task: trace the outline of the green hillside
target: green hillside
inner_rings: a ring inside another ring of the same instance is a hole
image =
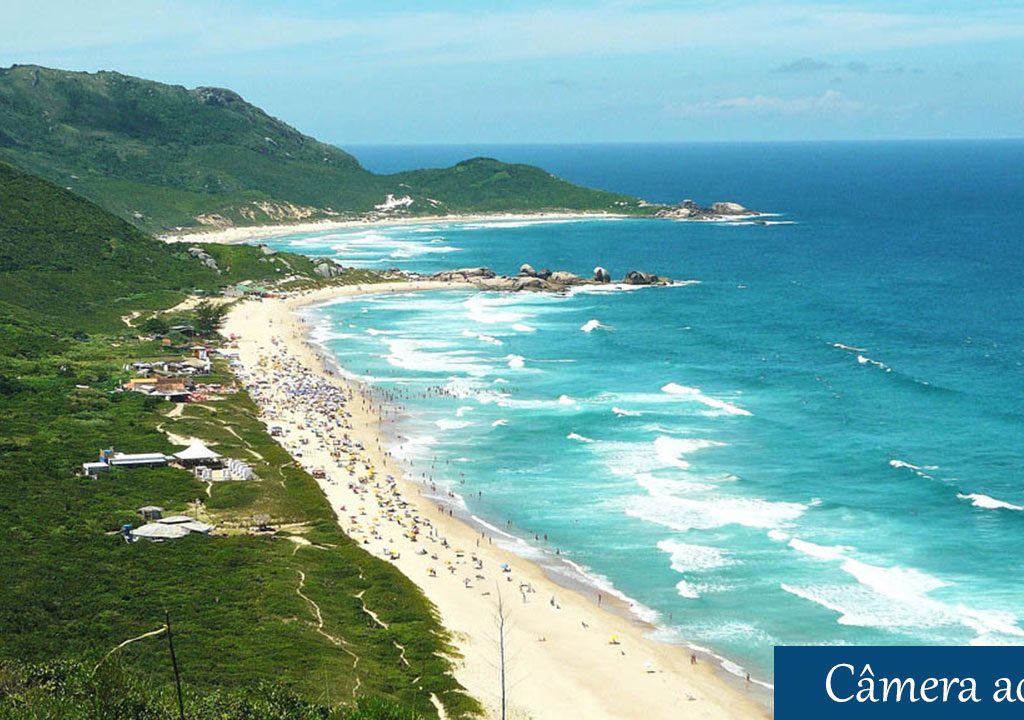
[[[165,342],[140,335],[139,324],[197,322],[198,311],[153,312],[177,304],[190,288],[213,288],[243,279],[276,280],[286,273],[301,283],[364,283],[379,280],[375,273],[350,270],[327,281],[312,274],[310,260],[282,252],[266,257],[256,246],[205,247],[217,270],[190,255],[188,246],[163,244],[89,202],[46,181],[0,163],[0,526],[0,718],[177,718],[166,643],[158,636],[119,649],[95,674],[92,670],[117,644],[160,628],[168,611],[172,617],[188,717],[221,719],[342,720],[436,717],[435,698],[449,718],[466,718],[479,708],[451,676],[449,637],[423,594],[393,566],[369,554],[343,533],[317,484],[266,432],[255,405],[245,390],[179,408],[152,396],[115,391],[133,361],[182,360],[191,341],[169,332]],[[224,455],[248,460],[259,479],[206,486],[186,470],[169,467],[120,469],[85,479],[76,471],[103,446],[126,452],[174,452],[165,430],[215,444]],[[216,537],[191,537],[163,544],[126,543],[117,532],[125,523],[139,524],[137,508],[149,504],[202,517],[219,529]],[[234,381],[222,360],[204,381],[226,385]],[[248,531],[262,515],[277,532]]]
[[[371,213],[390,196],[412,199],[412,204],[391,212],[404,215],[435,214],[439,212],[573,210],[642,212],[637,199],[575,186],[536,168],[484,159],[471,160],[446,169],[409,172],[388,176],[376,175],[363,168],[353,156],[305,135],[250,104],[228,89],[171,86],[111,72],[83,73],[19,65],[0,70],[0,157],[88,198],[141,228],[156,230],[201,224],[252,224]]]
[[[266,256],[257,248],[246,245],[201,245],[202,250],[215,260],[216,268],[208,267],[187,252],[191,245],[163,243],[75,194],[0,161],[0,314],[5,306],[18,306],[17,317],[88,332],[123,327],[122,315],[152,310],[174,305],[195,289],[211,292],[242,280],[272,281],[288,275],[312,284],[323,282],[313,272],[313,260],[290,252]]]

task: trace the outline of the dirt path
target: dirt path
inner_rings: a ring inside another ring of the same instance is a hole
[[[352,652],[346,647],[347,643],[344,639],[333,635],[323,630],[324,622],[321,610],[318,604],[303,592],[306,576],[303,571],[298,570],[299,579],[299,583],[296,589],[297,594],[310,606],[316,619],[316,632],[329,640],[330,642],[353,658],[353,670],[357,669],[360,660],[359,656]],[[353,689],[353,696],[355,696],[361,686],[361,679],[356,675],[356,683]]]

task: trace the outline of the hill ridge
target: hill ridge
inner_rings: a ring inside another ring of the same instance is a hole
[[[91,73],[61,70],[35,65],[16,65],[0,69],[0,158],[82,195],[142,229],[159,231],[200,226],[251,225],[385,214],[389,217],[492,212],[586,211],[648,214],[649,206],[636,198],[577,186],[536,167],[488,158],[472,158],[449,167],[378,175],[366,170],[352,154],[305,134],[249,102],[234,90],[212,86],[189,88],[152,81],[108,70]],[[399,204],[387,203],[388,195],[409,200]]]

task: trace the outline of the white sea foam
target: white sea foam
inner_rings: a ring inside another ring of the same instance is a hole
[[[437,443],[437,438],[432,435],[419,435],[407,438],[393,447],[392,451],[395,457],[403,460],[413,458],[423,454],[432,446]]]
[[[899,566],[880,566],[851,557],[855,549],[839,546],[821,546],[794,538],[789,544],[793,548],[816,559],[838,562],[840,570],[854,579],[857,584],[817,585],[799,587],[784,583],[780,586],[785,591],[839,613],[838,624],[893,629],[924,629],[960,624],[974,631],[978,640],[991,641],[1000,637],[1024,638],[1024,630],[1018,624],[1018,619],[1012,612],[972,608],[959,603],[948,602],[931,597],[931,593],[949,585],[941,579],[916,569]]]
[[[574,399],[567,395],[563,394],[559,396],[558,401],[557,401],[559,405],[566,405],[570,406],[578,404]]]
[[[852,548],[841,546],[825,546],[802,540],[793,536],[788,543],[790,547],[810,557],[822,560],[840,560],[844,558],[844,553],[849,552]]]
[[[836,342],[832,344],[832,347],[839,349],[855,352],[861,353],[866,352],[866,348],[857,347],[848,345],[841,343]]]
[[[506,358],[508,367],[512,369],[520,369],[524,367],[525,361],[523,357],[518,355],[512,354],[506,355]]]
[[[985,509],[1003,509],[1015,511],[1024,511],[1024,507],[1006,502],[987,495],[977,493],[963,494],[958,492],[957,497],[963,500],[970,500],[973,506]]]
[[[683,598],[688,599],[696,599],[700,598],[700,592],[698,588],[686,580],[680,580],[675,585],[678,595]]]
[[[595,441],[593,439],[586,437],[574,432],[570,432],[566,437],[568,439],[577,441],[585,443],[592,443]]]
[[[459,406],[456,411],[456,417],[463,417],[465,413],[474,411],[476,409],[472,406]]]
[[[695,401],[729,415],[746,416],[753,415],[748,410],[722,400],[708,396],[702,393],[699,388],[683,386],[673,382],[667,384],[661,388],[664,393],[678,396]]]
[[[589,333],[597,329],[608,330],[612,330],[612,327],[602,324],[598,319],[590,319],[580,327],[580,330],[586,333]]]
[[[683,457],[699,450],[723,445],[723,443],[710,440],[702,439],[675,438],[663,435],[656,438],[654,442],[655,452],[659,460],[666,466],[672,466],[684,469],[689,468],[690,464]]]
[[[671,478],[655,476],[651,473],[642,472],[636,474],[634,478],[639,486],[643,488],[653,495],[663,494],[668,495],[677,495],[681,493],[705,493],[717,489],[718,485],[711,483],[676,477]]]
[[[892,459],[888,462],[890,466],[897,469],[905,469],[909,470],[921,478],[929,480],[934,480],[935,478],[924,470],[938,470],[938,466],[933,465],[919,466],[897,459]]]
[[[569,218],[539,218],[535,219],[516,219],[485,221],[461,223],[457,226],[461,229],[468,230],[495,229],[511,229],[524,228],[539,225],[546,225],[565,224],[579,222],[581,219]],[[614,218],[599,218],[602,220],[611,220]]]
[[[563,556],[560,564],[567,566],[590,585],[604,592],[617,598],[628,605],[630,611],[634,616],[643,621],[652,624],[658,623],[661,615],[655,610],[638,602],[618,589],[608,578]],[[550,568],[558,572],[569,575],[557,565]]]
[[[390,365],[410,370],[452,373],[463,373],[475,376],[487,375],[493,369],[483,359],[467,351],[441,351],[448,346],[444,342],[431,340],[395,339],[384,339],[389,351],[385,358]]]
[[[399,334],[400,331],[396,330],[381,330],[374,328],[366,328],[365,333],[373,336],[388,335],[392,335]]]
[[[480,333],[476,333],[470,330],[466,329],[462,331],[462,336],[464,337],[477,339],[485,343],[496,346],[500,346],[505,345],[503,341],[491,335]]]
[[[628,410],[617,407],[612,407],[612,412],[616,415],[620,417],[637,417],[642,415],[641,411],[632,410]]]
[[[658,549],[670,555],[670,563],[673,570],[680,573],[687,573],[702,572],[734,564],[735,560],[723,551],[715,547],[685,543],[672,539],[668,539],[657,542]]]
[[[508,420],[503,418],[494,421],[491,423],[491,427],[499,427],[508,425]]]
[[[503,296],[491,297],[479,293],[469,297],[462,304],[466,311],[468,317],[475,322],[482,324],[516,324],[524,318],[524,313],[507,308],[515,302]]]
[[[460,429],[468,427],[472,425],[471,422],[446,419],[439,419],[434,423],[437,427],[443,430]]]
[[[862,365],[870,365],[878,368],[888,373],[893,371],[891,368],[882,362],[873,359],[862,354],[857,354],[857,362]]]
[[[531,333],[536,332],[536,328],[523,323],[512,323],[512,329],[518,332]]]
[[[643,497],[635,497],[626,502],[625,511],[628,515],[681,532],[697,529],[710,529],[732,525],[766,530],[787,525],[797,519],[806,509],[805,505],[789,502],[774,502],[758,498],[745,498],[722,496],[701,499],[661,493]]]

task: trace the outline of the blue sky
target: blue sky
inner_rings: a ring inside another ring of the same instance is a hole
[[[614,0],[596,1],[392,0],[388,2],[188,0],[103,0],[94,4],[75,0],[4,1],[0,64],[34,63],[80,70],[113,69],[170,83],[226,86],[311,135],[336,143],[688,141],[996,137],[1024,137],[1024,2],[979,0],[813,2],[732,0],[721,2]]]

